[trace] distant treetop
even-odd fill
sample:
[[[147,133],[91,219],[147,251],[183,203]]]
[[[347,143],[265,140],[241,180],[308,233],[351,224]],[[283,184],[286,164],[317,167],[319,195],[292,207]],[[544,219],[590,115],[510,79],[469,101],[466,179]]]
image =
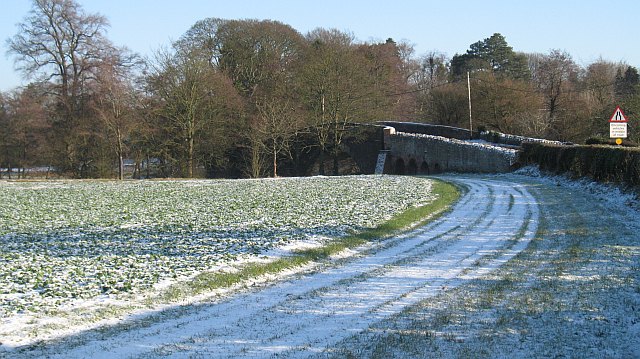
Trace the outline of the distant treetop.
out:
[[[471,44],[466,53],[461,55],[455,55],[451,61],[451,68],[452,74],[455,78],[463,76],[466,72],[487,71],[492,71],[494,74],[515,79],[529,79],[531,76],[525,55],[514,52],[512,47],[509,46],[504,36],[495,32],[492,36],[481,41]]]

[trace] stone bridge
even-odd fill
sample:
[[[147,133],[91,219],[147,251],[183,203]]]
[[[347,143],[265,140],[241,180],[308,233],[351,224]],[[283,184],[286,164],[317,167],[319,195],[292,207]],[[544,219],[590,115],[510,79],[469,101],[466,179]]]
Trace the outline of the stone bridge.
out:
[[[526,141],[544,141],[517,136],[494,133],[472,133],[468,130],[454,127],[424,124],[386,121],[380,122],[371,128],[373,134],[370,141],[352,141],[347,143],[345,148],[364,173],[405,174],[409,175],[448,172],[498,173],[511,171],[516,169],[520,144]]]

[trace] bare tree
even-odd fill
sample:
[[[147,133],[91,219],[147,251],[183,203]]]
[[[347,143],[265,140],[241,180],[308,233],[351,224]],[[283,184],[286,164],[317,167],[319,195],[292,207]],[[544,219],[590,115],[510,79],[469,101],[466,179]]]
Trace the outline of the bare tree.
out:
[[[468,124],[467,92],[464,86],[461,86],[456,83],[450,83],[433,89],[429,94],[429,101],[427,111],[427,117],[433,123],[442,125],[464,127]]]
[[[324,157],[327,153],[333,157],[333,173],[338,175],[338,158],[347,129],[355,122],[369,122],[380,118],[394,109],[392,101],[398,99],[390,96],[396,86],[391,83],[400,69],[396,67],[393,70],[381,55],[394,48],[394,44],[379,45],[359,47],[355,42],[352,35],[335,30],[317,29],[307,35],[307,40],[311,45],[304,61],[304,65],[300,73],[300,91],[303,96],[302,100],[310,114],[310,126],[314,131],[320,152],[319,165],[320,173],[325,174]]]
[[[47,149],[50,126],[45,106],[47,102],[42,87],[36,84],[32,84],[22,89],[17,90],[0,97],[0,165],[4,163],[9,169],[18,168],[25,176],[25,167],[30,166],[47,164],[50,159]]]
[[[537,94],[530,82],[502,76],[497,76],[493,73],[487,72],[485,73],[475,73],[474,78],[472,100],[474,104],[473,113],[478,125],[502,132],[523,135],[541,135],[537,133],[529,133],[528,131],[536,127],[523,126],[522,121],[528,118],[535,120],[541,105],[541,95]],[[457,86],[466,87],[465,83]]]
[[[412,95],[415,97],[415,107],[412,115],[419,121],[433,122],[441,119],[432,117],[435,113],[434,108],[437,97],[441,99],[442,93],[438,94],[433,93],[437,88],[446,84],[449,80],[449,75],[447,67],[447,59],[445,55],[436,51],[430,51],[415,61],[417,67],[408,80],[414,91]]]
[[[543,95],[545,109],[547,113],[547,119],[550,131],[546,136],[557,139],[561,139],[562,135],[560,130],[564,117],[562,116],[569,104],[569,96],[574,89],[578,77],[579,69],[568,53],[558,50],[552,50],[550,54],[535,58],[537,59],[534,71],[532,74],[532,79],[539,93]]]
[[[415,107],[414,96],[410,96],[409,86],[410,68],[411,64],[406,57],[411,50],[408,44],[402,43],[398,44],[391,37],[383,43],[367,43],[357,46],[357,56],[354,61],[365,69],[364,84],[369,85],[366,91],[361,91],[359,95],[364,100],[366,111],[361,111],[363,116],[358,122],[367,122],[377,118],[404,118],[409,115],[408,110]]]
[[[581,101],[585,106],[585,122],[583,126],[580,126],[582,135],[585,139],[593,136],[608,137],[608,126],[606,122],[607,117],[612,113],[616,103],[615,85],[616,81],[616,74],[625,70],[626,66],[621,63],[615,63],[607,61],[602,58],[587,66],[584,76],[581,97]]]
[[[420,63],[420,68],[416,75],[416,77],[414,81],[419,87],[427,92],[435,87],[442,85],[448,81],[448,74],[446,65],[447,61],[445,54],[435,51],[430,51],[421,58]]]
[[[3,175],[2,167],[8,162],[9,157],[7,149],[8,149],[11,136],[10,129],[10,124],[9,105],[7,96],[4,93],[0,92],[0,180]]]
[[[244,100],[244,109],[250,127],[245,131],[236,131],[243,134],[242,145],[245,157],[248,157],[247,173],[254,178],[263,174],[263,161],[265,137],[263,133],[264,129],[273,123],[266,119],[268,111],[265,106],[270,107],[282,98],[282,93],[288,93],[283,97],[292,99],[292,80],[302,49],[305,45],[304,38],[290,26],[274,21],[242,20],[227,20],[208,18],[194,24],[174,46],[179,52],[192,54],[191,56],[209,64],[210,68],[229,78],[236,90]]]
[[[96,70],[105,58],[116,50],[105,35],[108,24],[106,18],[98,14],[86,14],[75,0],[33,0],[32,8],[23,22],[18,25],[19,29],[18,33],[8,40],[9,53],[15,56],[17,66],[27,77],[51,84],[50,92],[57,97],[56,130],[60,134],[61,156],[60,165],[76,171],[80,161],[79,154],[87,151],[79,146],[90,146],[91,134],[76,129],[85,114],[85,101],[89,83],[94,79]],[[73,140],[74,136],[83,136],[82,140]]]
[[[83,86],[83,82],[92,76],[93,71],[98,67],[104,54],[109,52],[114,48],[104,35],[108,23],[105,17],[95,14],[85,14],[78,4],[72,0],[34,0],[32,8],[25,20],[19,24],[19,32],[12,38],[8,40],[9,52],[15,55],[19,69],[23,71],[28,78],[38,78],[42,80],[52,80],[58,84],[60,98],[68,114],[73,114],[75,102],[80,94]]]
[[[137,93],[132,81],[133,75],[129,68],[124,66],[118,66],[125,61],[114,55],[111,61],[104,61],[96,73],[96,84],[93,96],[92,107],[98,117],[103,123],[107,130],[118,161],[118,179],[124,180],[124,171],[125,141],[138,124],[140,115],[137,104]]]
[[[257,104],[258,111],[257,122],[253,127],[259,136],[261,145],[271,158],[273,178],[278,176],[278,156],[283,155],[290,155],[291,142],[294,140],[300,128],[300,121],[295,109],[290,101],[286,99],[271,99]]]
[[[240,112],[239,108],[241,102],[229,79],[200,58],[190,53],[184,53],[174,54],[167,51],[157,53],[155,68],[149,78],[150,89],[160,102],[157,115],[167,120],[178,151],[185,162],[183,175],[190,178],[194,176],[194,170],[197,164],[196,154],[204,133],[210,137],[214,137],[219,141],[217,147],[223,147],[228,141],[228,137],[222,129],[225,121],[232,119]]]

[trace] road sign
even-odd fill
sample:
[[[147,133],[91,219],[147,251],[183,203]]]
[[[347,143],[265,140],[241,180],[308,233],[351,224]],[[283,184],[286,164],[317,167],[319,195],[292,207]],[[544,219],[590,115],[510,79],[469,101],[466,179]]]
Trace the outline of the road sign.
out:
[[[617,143],[628,136],[627,125],[628,121],[621,108],[617,106],[609,121],[610,125],[610,138],[615,138]]]
[[[611,117],[609,121],[611,123],[624,123],[628,122],[627,119],[622,110],[618,105],[616,109]]]
[[[627,123],[625,122],[620,123],[612,122],[610,124],[610,138],[627,138]]]

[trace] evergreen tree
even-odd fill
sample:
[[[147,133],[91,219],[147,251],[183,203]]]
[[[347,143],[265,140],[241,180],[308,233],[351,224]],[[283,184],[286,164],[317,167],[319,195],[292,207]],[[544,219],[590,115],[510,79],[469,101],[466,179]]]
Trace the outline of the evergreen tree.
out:
[[[454,78],[460,78],[468,71],[472,72],[479,71],[491,71],[497,75],[515,79],[520,79],[525,80],[530,78],[530,73],[525,55],[516,53],[513,50],[508,44],[504,36],[496,32],[490,37],[472,44],[466,54],[454,56],[451,62],[451,68]]]
[[[637,94],[638,88],[639,83],[640,85],[640,76],[637,69],[632,66],[628,66],[624,73],[619,69],[616,75],[614,86],[615,88],[616,101],[620,102],[624,102],[629,98]]]

